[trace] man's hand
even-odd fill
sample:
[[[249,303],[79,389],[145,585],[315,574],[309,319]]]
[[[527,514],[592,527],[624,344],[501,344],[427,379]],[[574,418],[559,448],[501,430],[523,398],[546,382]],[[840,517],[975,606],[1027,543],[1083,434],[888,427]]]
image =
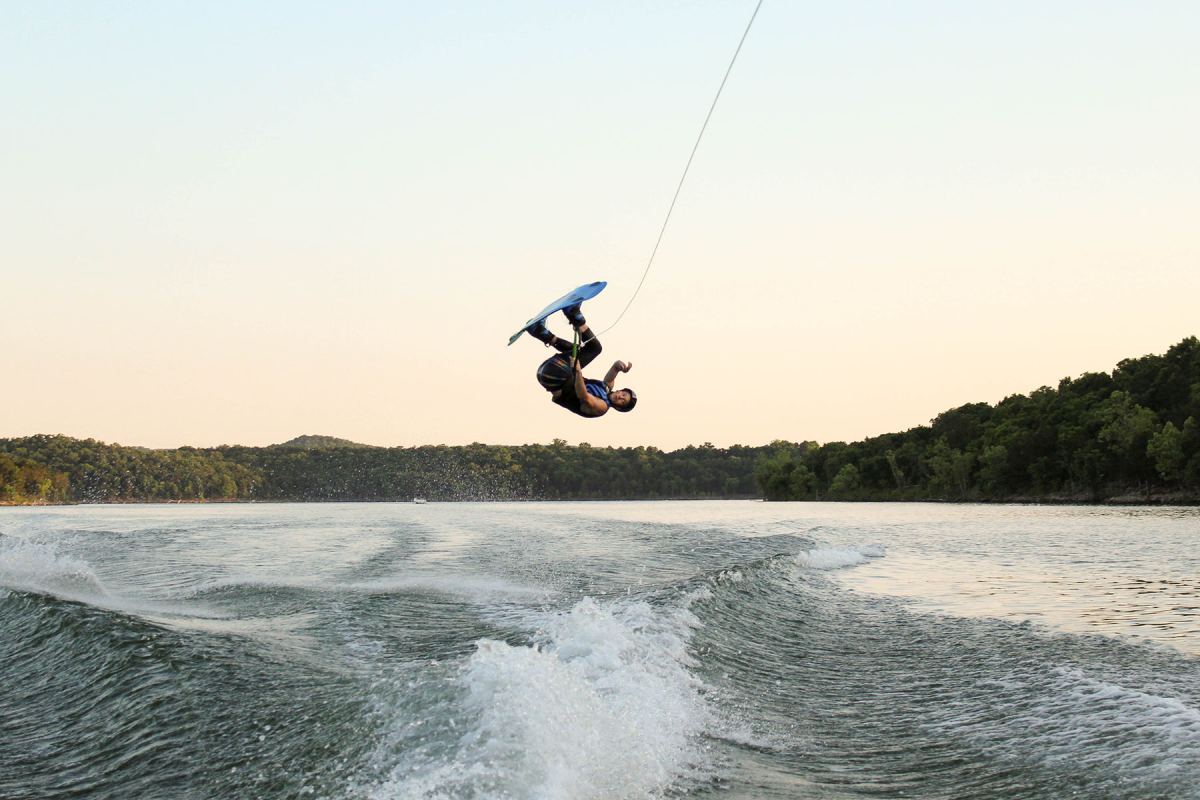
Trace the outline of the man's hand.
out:
[[[606,374],[604,381],[610,391],[613,389],[614,384],[617,374],[624,372],[628,372],[632,367],[632,363],[616,360]]]

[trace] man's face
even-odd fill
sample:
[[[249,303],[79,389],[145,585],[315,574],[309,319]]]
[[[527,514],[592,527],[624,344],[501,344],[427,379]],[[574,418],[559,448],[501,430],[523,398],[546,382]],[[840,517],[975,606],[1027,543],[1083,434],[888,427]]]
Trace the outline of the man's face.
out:
[[[617,408],[623,408],[628,406],[631,400],[631,395],[629,391],[625,389],[618,389],[610,393],[609,397],[611,405]]]

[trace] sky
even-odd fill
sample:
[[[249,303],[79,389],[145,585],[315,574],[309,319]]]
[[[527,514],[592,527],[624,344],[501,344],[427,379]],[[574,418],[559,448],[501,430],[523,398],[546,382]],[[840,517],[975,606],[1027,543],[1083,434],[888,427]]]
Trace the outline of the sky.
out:
[[[924,424],[941,411],[969,402],[993,402],[1200,335],[1200,4],[1193,2],[765,2],[720,100],[645,284],[589,371],[599,378],[615,358],[631,361],[636,411],[583,420],[552,404],[534,376],[548,350],[528,337],[506,348],[507,337],[547,302],[579,284],[604,278],[610,286],[584,309],[597,331],[608,327],[633,294],[702,121],[755,1],[465,2],[442,3],[5,2],[0,50],[0,437],[53,433],[152,447],[273,444],[301,434],[327,434],[376,445],[567,442],[617,446],[755,445],[777,440],[849,441]]]

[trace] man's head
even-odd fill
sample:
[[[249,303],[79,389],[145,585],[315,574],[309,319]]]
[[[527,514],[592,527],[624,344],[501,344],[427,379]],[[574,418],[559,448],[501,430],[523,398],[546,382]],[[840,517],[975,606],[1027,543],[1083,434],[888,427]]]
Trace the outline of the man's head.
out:
[[[612,408],[622,412],[627,412],[632,410],[637,402],[637,397],[633,390],[628,388],[623,388],[614,390],[609,395],[609,401]]]

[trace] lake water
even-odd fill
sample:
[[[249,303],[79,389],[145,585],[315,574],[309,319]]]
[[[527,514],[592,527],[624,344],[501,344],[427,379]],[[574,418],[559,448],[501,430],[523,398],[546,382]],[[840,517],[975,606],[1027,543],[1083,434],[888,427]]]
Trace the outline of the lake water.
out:
[[[650,502],[607,503],[110,506],[0,509],[0,797],[9,798],[791,798],[1200,798],[1200,510],[878,504]]]

